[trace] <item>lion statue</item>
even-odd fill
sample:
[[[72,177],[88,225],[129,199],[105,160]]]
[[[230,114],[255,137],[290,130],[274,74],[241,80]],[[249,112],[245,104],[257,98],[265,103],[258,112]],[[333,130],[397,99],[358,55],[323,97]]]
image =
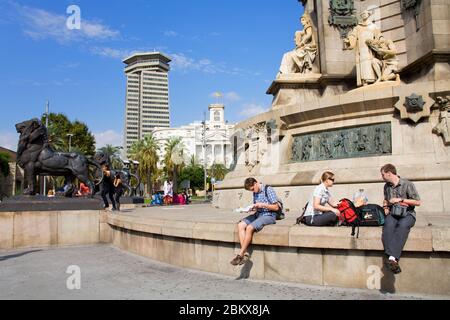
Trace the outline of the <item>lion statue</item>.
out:
[[[36,195],[36,178],[38,175],[51,176],[65,176],[68,187],[65,196],[67,197],[71,196],[73,192],[73,180],[77,179],[85,184],[89,187],[91,198],[94,194],[95,184],[89,179],[89,166],[92,165],[99,169],[101,168],[97,163],[88,159],[84,156],[76,153],[59,153],[54,151],[49,144],[47,130],[39,119],[33,119],[16,124],[16,129],[20,136],[17,151],[17,162],[24,171],[25,178],[28,184],[23,194],[26,195]]]

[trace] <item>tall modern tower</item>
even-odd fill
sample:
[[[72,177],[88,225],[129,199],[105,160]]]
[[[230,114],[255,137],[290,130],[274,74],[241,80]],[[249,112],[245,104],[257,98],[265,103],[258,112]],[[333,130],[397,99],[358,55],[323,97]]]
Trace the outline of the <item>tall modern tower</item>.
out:
[[[127,77],[127,83],[126,100],[124,149],[128,151],[133,143],[141,139],[147,134],[151,133],[155,127],[162,128],[170,128],[169,93],[168,75],[170,68],[169,64],[172,60],[160,52],[148,52],[146,53],[137,53],[124,60],[125,65],[125,73]]]

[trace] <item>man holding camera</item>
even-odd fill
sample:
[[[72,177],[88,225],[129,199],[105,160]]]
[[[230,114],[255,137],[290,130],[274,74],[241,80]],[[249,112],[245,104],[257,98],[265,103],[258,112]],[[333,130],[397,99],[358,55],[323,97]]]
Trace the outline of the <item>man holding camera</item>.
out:
[[[395,274],[401,273],[401,269],[399,265],[399,261],[403,249],[406,243],[410,230],[416,224],[416,216],[415,207],[421,205],[420,197],[414,184],[411,182],[398,176],[395,166],[391,164],[387,164],[381,168],[381,175],[386,184],[384,187],[384,200],[383,207],[386,215],[385,224],[383,230],[382,239],[385,251],[388,258],[387,267]]]

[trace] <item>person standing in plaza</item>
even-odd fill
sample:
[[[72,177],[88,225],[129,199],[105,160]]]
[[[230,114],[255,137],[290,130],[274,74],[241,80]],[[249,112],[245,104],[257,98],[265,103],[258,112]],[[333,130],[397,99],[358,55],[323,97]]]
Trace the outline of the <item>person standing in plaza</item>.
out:
[[[422,205],[415,185],[411,182],[398,176],[396,167],[390,163],[381,168],[381,176],[386,183],[384,187],[384,201],[383,206],[386,216],[382,236],[382,240],[386,256],[388,257],[387,266],[395,275],[401,272],[399,261],[404,247],[406,243],[411,229],[416,224],[416,216],[415,207]]]
[[[120,199],[124,192],[123,185],[123,184],[120,173],[116,173],[113,184],[115,189],[115,199],[117,210],[120,211]]]
[[[109,209],[109,204],[107,199],[106,196],[108,194],[111,201],[113,207],[112,210],[114,211],[116,210],[116,206],[114,198],[114,187],[111,175],[111,171],[108,165],[104,165],[102,168],[104,177],[102,183],[102,187],[101,196],[104,202],[104,209],[107,210]]]
[[[276,213],[280,208],[279,201],[273,188],[258,182],[253,178],[247,178],[244,184],[245,190],[253,192],[253,209],[255,213],[245,218],[238,223],[239,236],[241,248],[239,254],[234,257],[230,263],[235,266],[244,264],[249,257],[247,250],[251,243],[255,232],[259,232],[267,225],[276,224]]]

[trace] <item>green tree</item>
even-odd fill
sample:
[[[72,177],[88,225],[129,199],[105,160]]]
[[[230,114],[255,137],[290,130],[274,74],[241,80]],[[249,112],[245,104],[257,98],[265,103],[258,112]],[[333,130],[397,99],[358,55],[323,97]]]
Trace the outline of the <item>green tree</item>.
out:
[[[10,158],[9,154],[5,153],[0,153],[0,173],[5,177],[9,176],[10,172],[10,169],[9,164]]]
[[[107,144],[107,145],[103,147],[98,149],[97,151],[103,153],[108,156],[108,157],[111,161],[112,167],[112,169],[119,170],[123,168],[123,164],[121,160],[120,159],[120,153],[121,147],[115,147],[109,144]]]
[[[78,152],[88,156],[93,156],[95,153],[95,138],[87,126],[87,125],[77,120],[72,122],[63,114],[50,113],[49,115],[48,136],[50,145],[58,152],[69,152],[69,139],[68,134],[72,134],[71,143],[71,152]],[[45,118],[43,117],[41,122],[45,123]]]
[[[230,171],[224,166],[226,165],[214,163],[209,170],[209,175],[217,180],[221,181],[225,178],[226,174]]]
[[[178,192],[178,177],[181,171],[184,166],[184,162],[185,148],[181,137],[175,137],[177,138],[172,138],[167,141],[165,147],[165,156],[164,158],[165,172],[169,178],[173,183],[173,188],[174,192]]]
[[[204,187],[204,172],[203,167],[197,164],[191,162],[191,164],[183,169],[181,172],[180,177],[180,181],[189,180],[191,188],[195,190],[203,189]]]
[[[147,182],[147,191],[150,196],[152,193],[152,186],[158,170],[157,165],[159,158],[158,153],[159,147],[156,141],[152,135],[146,135],[143,140],[136,141],[131,147],[129,153],[129,157],[133,160],[139,162],[139,173],[140,177],[145,177]]]

